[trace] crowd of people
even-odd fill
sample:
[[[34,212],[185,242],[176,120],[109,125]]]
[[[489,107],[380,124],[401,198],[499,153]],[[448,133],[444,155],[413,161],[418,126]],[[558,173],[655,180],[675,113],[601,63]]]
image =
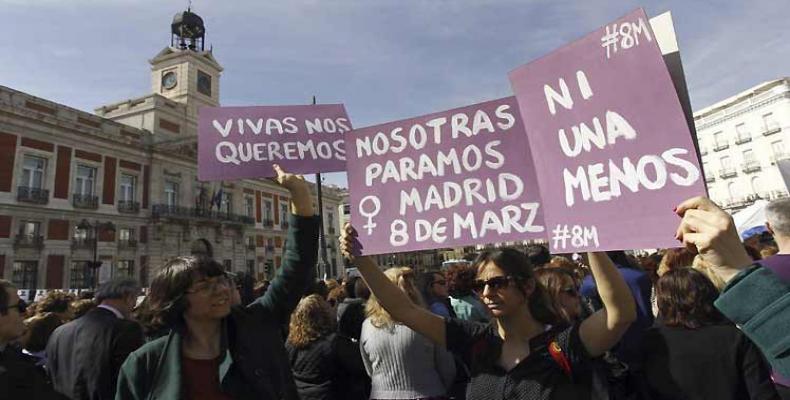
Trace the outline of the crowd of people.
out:
[[[340,247],[359,273],[342,279],[315,280],[319,226],[308,187],[302,178],[277,169],[279,183],[290,191],[292,201],[287,246],[282,265],[273,281],[257,283],[245,274],[230,274],[207,253],[173,258],[160,268],[145,295],[133,279],[114,279],[79,297],[55,290],[28,307],[10,282],[0,280],[0,399],[286,399],[321,400],[348,399],[790,399],[790,199],[776,201],[767,206],[767,235],[742,243],[729,216],[706,198],[691,199],[678,206],[678,248],[637,256],[622,251],[594,252],[582,255],[552,255],[544,245],[534,244],[522,249],[494,246],[468,257],[468,262],[416,271],[412,265],[381,269],[371,257],[360,256],[353,226],[345,226]]]

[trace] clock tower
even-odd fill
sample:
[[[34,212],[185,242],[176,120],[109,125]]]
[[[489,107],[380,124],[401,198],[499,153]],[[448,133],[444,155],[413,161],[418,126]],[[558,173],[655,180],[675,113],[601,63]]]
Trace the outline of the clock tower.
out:
[[[205,27],[202,18],[189,9],[175,15],[171,25],[171,44],[149,61],[152,67],[151,79],[153,92],[169,99],[186,105],[190,116],[196,117],[198,108],[204,106],[219,106],[219,78],[223,69],[213,56],[212,49],[205,50]]]

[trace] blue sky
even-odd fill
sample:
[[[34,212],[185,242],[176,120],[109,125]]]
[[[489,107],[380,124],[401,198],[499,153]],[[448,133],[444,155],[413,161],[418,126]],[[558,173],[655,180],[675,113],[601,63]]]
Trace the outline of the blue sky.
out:
[[[672,10],[693,107],[697,110],[760,82],[790,75],[790,35],[787,28],[787,0],[724,1],[708,0],[665,1],[461,0],[282,0],[193,0],[193,10],[205,19],[208,41],[225,70],[221,82],[222,105],[265,105],[306,103],[314,93],[320,102],[344,102],[355,126],[359,127],[415,116],[511,95],[507,71],[549,52],[642,5],[650,16]],[[97,106],[147,94],[150,90],[149,59],[169,44],[169,27],[173,14],[186,8],[187,0],[0,0],[0,84],[90,112]],[[327,182],[345,185],[344,174],[329,174]]]

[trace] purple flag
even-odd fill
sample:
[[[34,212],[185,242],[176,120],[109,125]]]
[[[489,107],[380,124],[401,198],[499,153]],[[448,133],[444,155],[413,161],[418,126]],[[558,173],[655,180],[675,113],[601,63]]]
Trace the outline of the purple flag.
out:
[[[545,235],[537,185],[527,141],[515,97],[511,97],[424,116],[355,130],[345,136],[349,154],[347,163],[352,223],[358,232],[363,254],[376,254],[541,238]]]
[[[198,130],[199,180],[212,180],[269,177],[275,176],[271,166],[278,163],[286,171],[298,174],[345,171],[345,154],[343,134],[352,128],[343,104],[314,105],[235,107],[206,107],[200,109]]]
[[[680,220],[671,209],[684,199],[705,193],[691,135],[671,79],[644,11],[640,9],[548,55],[512,71],[509,76],[526,125],[545,211],[548,238],[553,252],[628,249],[678,246],[673,234]]]

